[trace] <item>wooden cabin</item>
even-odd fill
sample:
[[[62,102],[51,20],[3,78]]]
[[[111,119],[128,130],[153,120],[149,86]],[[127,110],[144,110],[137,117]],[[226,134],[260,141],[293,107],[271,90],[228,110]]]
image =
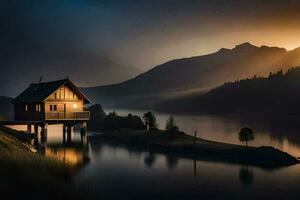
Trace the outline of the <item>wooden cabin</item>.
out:
[[[89,112],[84,110],[84,105],[92,102],[68,79],[61,80],[48,82],[33,83],[19,95],[14,99],[14,117],[16,121],[41,121],[47,123],[64,123],[69,121],[74,122],[78,121],[83,122],[89,120]]]

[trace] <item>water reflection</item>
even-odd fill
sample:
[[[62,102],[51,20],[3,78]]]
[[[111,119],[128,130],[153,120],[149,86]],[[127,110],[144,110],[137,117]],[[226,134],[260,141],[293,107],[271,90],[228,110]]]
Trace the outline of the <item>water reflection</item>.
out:
[[[81,132],[73,129],[72,131],[68,133],[64,131],[62,125],[50,125],[48,128],[47,135],[43,134],[42,130],[39,131],[39,135],[37,137],[32,143],[37,149],[39,154],[59,160],[71,165],[79,167],[84,165],[88,163],[90,159],[89,158],[89,148],[87,134]]]
[[[166,155],[166,163],[169,169],[173,169],[176,168],[178,162],[178,158],[176,156],[172,155]]]
[[[155,154],[150,152],[148,152],[144,157],[144,164],[149,168],[151,168],[155,162],[156,158]]]
[[[244,165],[216,162],[209,160],[195,160],[186,158],[176,157],[171,154],[164,154],[134,147],[117,144],[111,142],[82,137],[79,131],[73,130],[70,137],[63,139],[62,130],[62,126],[48,126],[48,137],[44,140],[39,139],[35,141],[37,145],[41,146],[40,153],[78,166],[83,166],[74,177],[74,182],[79,189],[87,191],[86,199],[141,199],[229,199],[294,199],[299,196],[300,186],[300,165],[296,165],[268,171],[257,167],[251,167]],[[210,133],[212,138],[218,135],[222,138],[237,138],[237,135],[233,127],[240,127],[236,125],[222,123],[214,127],[215,121],[204,121],[215,119],[201,118],[196,117],[193,126],[207,127],[201,131],[201,138],[204,132]],[[257,128],[259,136],[256,137],[256,144],[265,143],[259,140],[267,141],[282,148],[287,148],[291,151],[293,136],[286,135],[286,136],[275,133],[271,136]],[[297,141],[294,148],[297,153],[299,148]]]
[[[96,140],[89,137],[91,162],[82,170],[78,173],[74,179],[79,188],[86,188],[89,192],[87,199],[97,199],[100,197],[106,199],[137,199],[168,199],[229,199],[234,196],[234,199],[252,199],[258,196],[277,197],[279,191],[274,191],[274,184],[282,191],[288,192],[288,196],[290,197],[298,193],[300,177],[296,178],[295,174],[298,174],[300,165],[271,170],[265,170],[261,168],[244,165],[192,159],[179,157],[169,153],[156,152],[125,145],[104,140]],[[289,188],[289,182],[295,184],[294,188]],[[118,193],[115,192],[117,187]],[[283,197],[279,195],[278,198]]]
[[[239,171],[239,176],[240,182],[242,185],[246,185],[247,186],[253,184],[254,180],[254,174],[253,170],[249,169],[247,165],[243,166],[242,165]]]
[[[193,166],[194,178],[197,178],[197,162],[195,159],[193,162]]]

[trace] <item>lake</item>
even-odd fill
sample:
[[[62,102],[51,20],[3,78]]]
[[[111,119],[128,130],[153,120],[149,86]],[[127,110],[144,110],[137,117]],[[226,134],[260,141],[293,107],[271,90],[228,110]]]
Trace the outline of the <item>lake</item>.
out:
[[[266,116],[262,115],[254,116],[249,116],[245,115],[243,116],[225,115],[221,116],[215,115],[207,116],[209,115],[198,115],[176,114],[172,113],[177,125],[183,131],[193,136],[196,129],[197,131],[197,136],[204,139],[212,140],[229,143],[242,144],[239,140],[238,133],[241,128],[245,126],[248,126],[254,129],[255,136],[255,140],[248,143],[253,146],[272,146],[288,153],[296,157],[300,157],[300,116]],[[170,114],[152,111],[156,117],[159,128],[165,129],[166,121],[170,115]],[[120,116],[125,116],[129,113],[141,116],[148,111],[144,110],[124,110],[115,110]],[[105,110],[106,113],[112,112],[112,110]]]
[[[51,125],[48,129],[48,136],[47,141],[41,141],[43,148],[39,151],[44,155],[53,157],[75,165],[79,168],[73,179],[75,186],[84,193],[87,199],[199,199],[203,198],[216,199],[289,199],[298,197],[300,193],[300,164],[278,169],[268,170],[257,167],[236,164],[186,159],[123,147],[106,141],[99,142],[90,137],[86,140],[82,138],[78,130],[72,131],[72,139],[67,143],[62,141],[62,125]],[[298,126],[299,122],[297,116],[279,117],[273,117],[260,116],[255,118],[230,116],[210,116],[173,114],[178,126],[185,132],[192,134],[197,130],[197,136],[202,138],[239,144],[238,137],[238,130],[246,124],[255,130],[255,139],[249,145],[258,146],[273,146],[296,156],[300,156],[300,147]],[[160,127],[164,128],[166,120],[170,114],[155,113]],[[136,114],[141,115],[146,111],[122,110],[116,110],[119,115]],[[98,133],[88,132],[90,136]]]

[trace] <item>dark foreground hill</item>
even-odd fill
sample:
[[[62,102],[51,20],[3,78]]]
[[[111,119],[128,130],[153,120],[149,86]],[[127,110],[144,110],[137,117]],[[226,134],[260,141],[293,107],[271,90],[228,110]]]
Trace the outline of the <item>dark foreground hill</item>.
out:
[[[182,111],[189,112],[223,113],[241,113],[245,112],[249,113],[253,112],[268,113],[275,113],[298,114],[300,113],[300,67],[296,68],[293,68],[284,73],[281,70],[276,73],[272,73],[267,77],[254,77],[250,79],[244,79],[239,81],[226,83],[223,85],[214,89],[203,95],[199,94],[178,98],[170,99],[159,104],[157,104],[156,108],[162,110]]]
[[[207,55],[173,60],[155,67],[149,71],[140,75],[135,78],[119,84],[84,89],[92,97],[94,97],[94,101],[101,104],[106,107],[148,107],[162,97],[192,90],[204,91],[220,85],[226,82],[232,81],[243,78],[251,77],[255,75],[260,76],[266,76],[271,72],[275,72],[281,69],[286,69],[292,66],[298,66],[300,63],[300,49],[289,51],[282,48],[264,46],[258,47],[248,43],[244,43],[232,49],[221,49],[214,53]]]

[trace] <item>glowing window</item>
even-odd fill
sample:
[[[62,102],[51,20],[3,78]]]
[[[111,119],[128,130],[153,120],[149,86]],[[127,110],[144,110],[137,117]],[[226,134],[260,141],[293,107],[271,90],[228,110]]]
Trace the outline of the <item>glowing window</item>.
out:
[[[57,111],[57,105],[50,105],[50,111]]]
[[[42,105],[38,104],[36,106],[36,112],[40,112],[41,110],[41,106]]]

